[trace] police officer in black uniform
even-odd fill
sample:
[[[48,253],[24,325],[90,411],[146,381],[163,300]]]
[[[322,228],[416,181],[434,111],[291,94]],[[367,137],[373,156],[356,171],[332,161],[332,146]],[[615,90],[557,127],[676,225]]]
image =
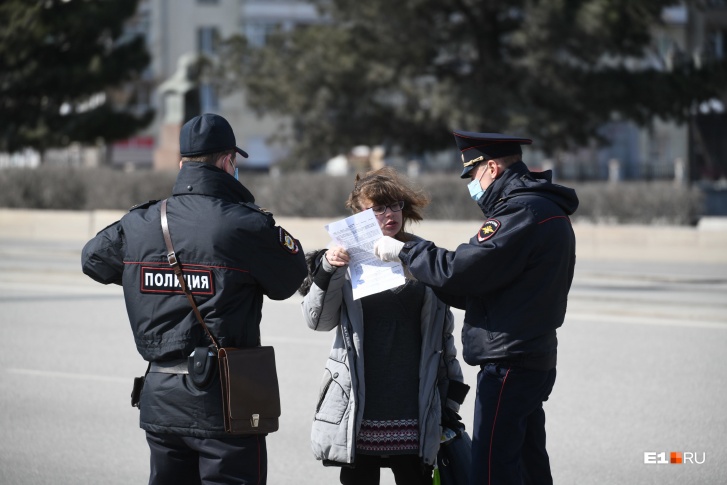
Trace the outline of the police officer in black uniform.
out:
[[[209,346],[211,342],[198,322],[170,267],[160,221],[160,203],[155,201],[135,207],[120,220],[99,232],[82,250],[83,272],[100,283],[123,285],[127,311],[138,351],[151,364],[140,397],[140,427],[146,431],[151,454],[150,484],[264,484],[267,477],[267,456],[265,436],[228,436],[224,430],[219,379],[214,377],[201,387],[193,383],[187,372],[188,357],[196,348]],[[260,325],[263,297],[281,301],[293,295],[307,274],[304,252],[297,240],[276,224],[271,214],[255,205],[253,195],[237,180],[236,153],[248,157],[236,144],[232,128],[222,116],[205,114],[191,119],[182,127],[180,135],[180,171],[167,204],[168,225],[177,258],[181,263],[185,278],[207,325],[221,346],[248,347],[260,345]]]
[[[463,333],[463,357],[468,364],[479,366],[473,430],[472,466],[469,484],[493,484],[552,483],[545,436],[545,416],[542,403],[548,399],[555,380],[557,347],[556,329],[563,324],[575,263],[575,238],[569,217],[578,207],[578,198],[572,189],[551,183],[551,172],[531,173],[522,161],[521,144],[530,144],[532,140],[500,134],[454,131],[454,137],[461,152],[464,169],[460,177],[470,180],[468,191],[481,209],[486,219],[470,242],[450,251],[436,247],[431,241],[402,243],[385,237],[375,243],[375,253],[384,261],[400,261],[416,279],[434,288],[440,298],[451,305],[465,310]]]

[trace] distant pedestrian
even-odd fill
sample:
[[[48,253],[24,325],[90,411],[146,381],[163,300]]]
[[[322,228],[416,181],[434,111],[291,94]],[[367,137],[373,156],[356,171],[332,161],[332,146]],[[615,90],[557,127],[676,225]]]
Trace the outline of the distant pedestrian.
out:
[[[152,201],[133,208],[120,220],[99,232],[82,250],[83,272],[98,282],[123,285],[128,315],[138,351],[151,364],[140,395],[140,425],[146,432],[151,455],[150,485],[211,484],[265,484],[267,479],[267,455],[265,435],[233,436],[224,433],[220,383],[214,362],[206,366],[206,373],[195,380],[188,373],[188,357],[193,352],[204,364],[211,342],[197,319],[170,266],[161,224],[160,202]],[[221,347],[254,347],[260,345],[261,311],[264,297],[280,301],[293,295],[307,273],[302,247],[294,238],[275,222],[271,214],[255,205],[253,195],[237,180],[236,153],[248,157],[236,144],[232,129],[224,118],[212,113],[190,119],[181,129],[180,140],[181,161],[179,175],[167,203],[168,225],[175,252],[202,317]]]
[[[465,310],[463,333],[463,357],[468,364],[480,366],[474,415],[471,484],[548,484],[552,481],[546,445],[544,401],[548,399],[556,377],[557,338],[555,330],[563,324],[575,263],[575,238],[569,217],[577,208],[578,200],[574,190],[551,183],[551,172],[531,173],[522,161],[521,144],[530,144],[532,140],[499,134],[454,131],[454,137],[461,152],[464,169],[460,177],[470,180],[468,190],[481,209],[486,219],[473,238],[450,252],[427,241],[399,241],[386,236],[376,243],[375,252],[384,261],[401,261],[414,278],[433,289],[448,304]]]

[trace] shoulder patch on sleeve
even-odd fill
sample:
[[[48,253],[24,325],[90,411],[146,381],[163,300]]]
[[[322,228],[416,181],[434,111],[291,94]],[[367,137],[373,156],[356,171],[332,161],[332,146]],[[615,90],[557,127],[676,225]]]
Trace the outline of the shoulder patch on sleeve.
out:
[[[477,238],[478,242],[483,242],[493,237],[498,230],[501,226],[501,224],[498,220],[494,219],[487,219],[477,233]]]
[[[300,250],[300,245],[297,239],[293,238],[286,230],[279,226],[278,225],[279,238],[279,242],[284,249],[292,254],[297,254]]]

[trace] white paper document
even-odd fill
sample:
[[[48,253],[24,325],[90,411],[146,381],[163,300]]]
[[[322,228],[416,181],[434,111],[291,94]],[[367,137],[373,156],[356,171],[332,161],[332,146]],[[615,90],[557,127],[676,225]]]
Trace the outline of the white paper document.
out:
[[[403,285],[405,281],[404,271],[400,262],[383,262],[376,257],[373,252],[374,243],[383,236],[381,230],[372,210],[369,209],[351,216],[345,219],[328,224],[325,228],[335,243],[345,248],[350,256],[350,260],[348,269],[353,289],[353,298],[356,299]]]

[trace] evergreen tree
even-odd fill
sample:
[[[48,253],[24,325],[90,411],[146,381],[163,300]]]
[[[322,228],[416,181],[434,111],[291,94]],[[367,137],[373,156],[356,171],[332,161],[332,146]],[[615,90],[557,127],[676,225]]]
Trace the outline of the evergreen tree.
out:
[[[230,61],[223,69],[233,84],[242,82],[250,105],[259,112],[287,116],[295,142],[294,151],[301,165],[314,164],[359,144],[383,144],[400,148],[405,155],[452,147],[451,129],[504,132],[536,138],[537,147],[548,152],[580,146],[598,138],[598,128],[611,119],[627,119],[646,126],[656,117],[681,122],[687,119],[695,103],[726,96],[727,64],[723,61],[697,65],[689,55],[675,55],[668,59],[656,52],[651,35],[661,22],[663,7],[680,3],[673,0],[516,0],[512,1],[482,0],[314,0],[321,10],[323,22],[272,35],[263,48],[253,48],[240,39],[232,39],[221,57]]]
[[[135,13],[138,0],[3,0],[0,4],[0,93],[0,151],[11,152],[25,148],[33,148],[42,152],[50,147],[62,147],[74,142],[95,144],[100,140],[107,142],[126,138],[151,122],[153,112],[133,113],[112,95],[113,90],[136,78],[150,61],[142,37],[124,38],[123,23]]]

